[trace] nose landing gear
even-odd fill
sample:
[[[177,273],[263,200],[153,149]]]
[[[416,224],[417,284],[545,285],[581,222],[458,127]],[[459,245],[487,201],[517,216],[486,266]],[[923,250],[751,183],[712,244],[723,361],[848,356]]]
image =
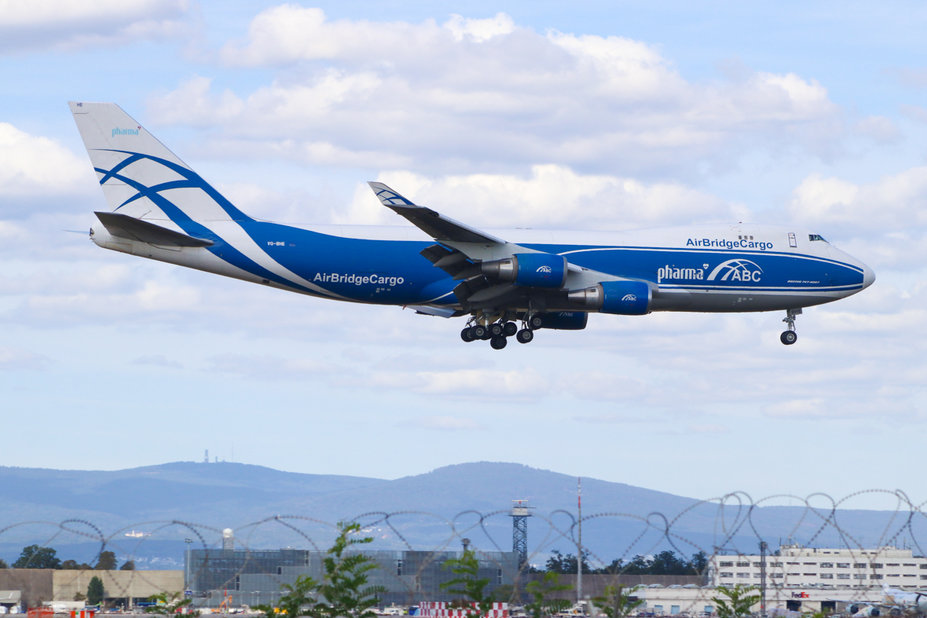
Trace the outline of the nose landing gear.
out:
[[[795,343],[798,337],[795,328],[795,323],[796,317],[802,313],[802,308],[796,309],[786,309],[786,316],[783,320],[787,325],[788,329],[782,332],[780,336],[780,341],[785,345],[791,345]]]

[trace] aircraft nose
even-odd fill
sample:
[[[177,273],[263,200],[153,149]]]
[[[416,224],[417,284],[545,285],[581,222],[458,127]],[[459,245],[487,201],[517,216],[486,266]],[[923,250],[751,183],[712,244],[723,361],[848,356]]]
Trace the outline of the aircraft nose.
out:
[[[864,264],[863,265],[863,288],[869,287],[875,280],[875,275],[873,270]]]

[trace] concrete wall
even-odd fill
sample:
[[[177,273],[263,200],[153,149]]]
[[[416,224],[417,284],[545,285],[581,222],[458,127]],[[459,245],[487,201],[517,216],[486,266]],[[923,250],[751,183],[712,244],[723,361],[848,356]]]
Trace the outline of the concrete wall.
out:
[[[17,590],[21,592],[23,604],[27,607],[39,607],[43,602],[53,600],[53,578],[54,570],[42,569],[0,569],[0,589],[7,590]]]
[[[582,580],[583,590],[583,598],[604,595],[605,587],[619,585],[626,588],[638,586],[658,585],[663,587],[676,586],[698,586],[702,578],[698,576],[678,575],[620,575],[598,574],[583,574]],[[576,599],[576,575],[560,574],[558,583],[570,586],[570,590],[550,594],[550,598]],[[544,573],[524,575],[519,584],[522,588],[527,582],[534,580],[539,581],[543,579]]]
[[[104,597],[108,599],[146,599],[154,594],[180,592],[184,591],[183,570],[145,570],[123,571],[119,570],[109,571],[83,570],[53,570],[53,586],[54,600],[63,601],[72,601],[76,593],[86,594],[90,580],[95,576],[102,578],[104,589]]]

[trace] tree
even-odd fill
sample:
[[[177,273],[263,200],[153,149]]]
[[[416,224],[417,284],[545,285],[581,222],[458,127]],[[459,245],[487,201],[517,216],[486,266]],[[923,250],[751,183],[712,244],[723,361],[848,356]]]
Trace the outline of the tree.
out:
[[[454,602],[455,606],[467,609],[468,614],[482,614],[491,609],[493,600],[486,592],[490,579],[486,578],[479,578],[479,563],[473,550],[465,549],[460,558],[453,558],[446,561],[442,567],[449,570],[457,576],[439,586],[453,595],[461,595]],[[478,609],[468,608],[468,603],[475,603]]]
[[[293,584],[283,584],[282,588],[287,593],[280,597],[276,608],[265,605],[260,605],[254,608],[264,613],[266,618],[279,618],[279,613],[283,613],[289,618],[306,615],[315,615],[315,609],[317,602],[319,583],[309,576],[302,575],[297,577]]]
[[[690,564],[694,573],[700,575],[706,573],[708,565],[708,557],[703,550],[693,554]]]
[[[0,569],[4,569],[9,568],[7,563],[2,559],[0,559]]]
[[[86,595],[80,592],[76,592],[74,595],[73,600],[76,601],[86,601],[87,598]]]
[[[632,594],[636,588],[633,587],[627,590],[622,585],[607,585],[604,590],[604,595],[593,598],[595,605],[609,618],[624,618],[629,615],[636,609],[644,603],[643,599],[633,597]]]
[[[117,563],[115,553],[111,551],[102,551],[99,555],[97,564],[94,568],[97,570],[115,570]]]
[[[94,576],[89,582],[87,592],[87,603],[90,605],[100,605],[104,598],[104,588],[102,580],[98,576]]]
[[[254,607],[263,612],[266,618],[279,618],[279,614],[283,613],[290,618],[298,616],[311,616],[315,618],[372,618],[377,616],[372,609],[378,602],[377,595],[385,589],[380,586],[367,586],[367,573],[378,566],[372,559],[357,551],[350,551],[353,546],[373,542],[373,537],[356,538],[355,534],[361,529],[358,523],[345,524],[339,521],[338,528],[339,534],[323,561],[324,578],[320,583],[308,576],[298,576],[292,585],[284,584],[281,588],[287,592],[280,598],[276,608],[264,605]]]
[[[89,570],[93,568],[85,563],[79,563],[73,559],[69,559],[62,562],[59,568],[63,570]]]
[[[191,598],[185,597],[179,592],[161,592],[148,598],[156,604],[146,608],[145,612],[166,615],[172,615],[177,613],[183,608],[193,602]],[[194,616],[199,616],[199,611],[194,611],[190,614]]]
[[[732,587],[720,586],[717,587],[718,596],[711,598],[716,605],[715,613],[721,618],[741,618],[748,616],[752,613],[752,608],[760,599],[759,594],[750,594],[757,589],[753,586],[746,586],[741,584],[737,584]]]
[[[367,586],[367,573],[378,566],[372,559],[359,552],[347,553],[352,547],[373,542],[373,537],[357,537],[356,533],[360,531],[360,524],[355,522],[348,524],[339,521],[338,526],[339,534],[323,561],[324,577],[317,591],[326,600],[325,604],[317,603],[318,616],[333,618],[348,616],[354,618],[373,618],[377,614],[371,609],[378,604],[378,595],[385,590],[382,586]]]
[[[577,559],[575,555],[571,554],[562,555],[559,550],[553,550],[550,558],[548,558],[546,565],[546,570],[555,572],[561,574],[575,574],[577,571]],[[591,573],[588,563],[589,552],[583,549],[583,573]]]
[[[569,607],[571,603],[568,599],[560,598],[550,598],[550,594],[571,590],[571,586],[559,583],[559,574],[554,571],[547,571],[541,580],[529,581],[525,588],[532,601],[524,605],[526,612],[533,618],[546,618],[562,611]]]
[[[127,571],[131,570],[135,570],[135,564],[133,560],[128,560],[122,564],[119,568],[119,570]]]
[[[13,568],[54,569],[60,568],[61,563],[60,559],[56,557],[56,550],[46,547],[41,547],[37,545],[31,545],[24,548],[23,549],[19,558],[13,564]]]

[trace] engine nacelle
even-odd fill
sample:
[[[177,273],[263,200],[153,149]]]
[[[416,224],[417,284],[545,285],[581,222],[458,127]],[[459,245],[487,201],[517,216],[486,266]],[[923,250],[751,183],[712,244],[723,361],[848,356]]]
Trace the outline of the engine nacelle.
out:
[[[650,286],[643,282],[637,281],[606,281],[585,289],[569,292],[568,299],[583,306],[605,313],[625,315],[643,315],[649,313],[652,294]]]
[[[541,328],[565,330],[581,330],[586,327],[588,319],[588,313],[577,311],[563,311],[559,312],[553,312],[536,314],[536,317],[541,317]]]
[[[560,288],[564,285],[567,274],[567,260],[562,256],[545,253],[525,253],[513,255],[511,258],[481,263],[481,273],[491,278],[514,283],[522,286],[548,288]]]

